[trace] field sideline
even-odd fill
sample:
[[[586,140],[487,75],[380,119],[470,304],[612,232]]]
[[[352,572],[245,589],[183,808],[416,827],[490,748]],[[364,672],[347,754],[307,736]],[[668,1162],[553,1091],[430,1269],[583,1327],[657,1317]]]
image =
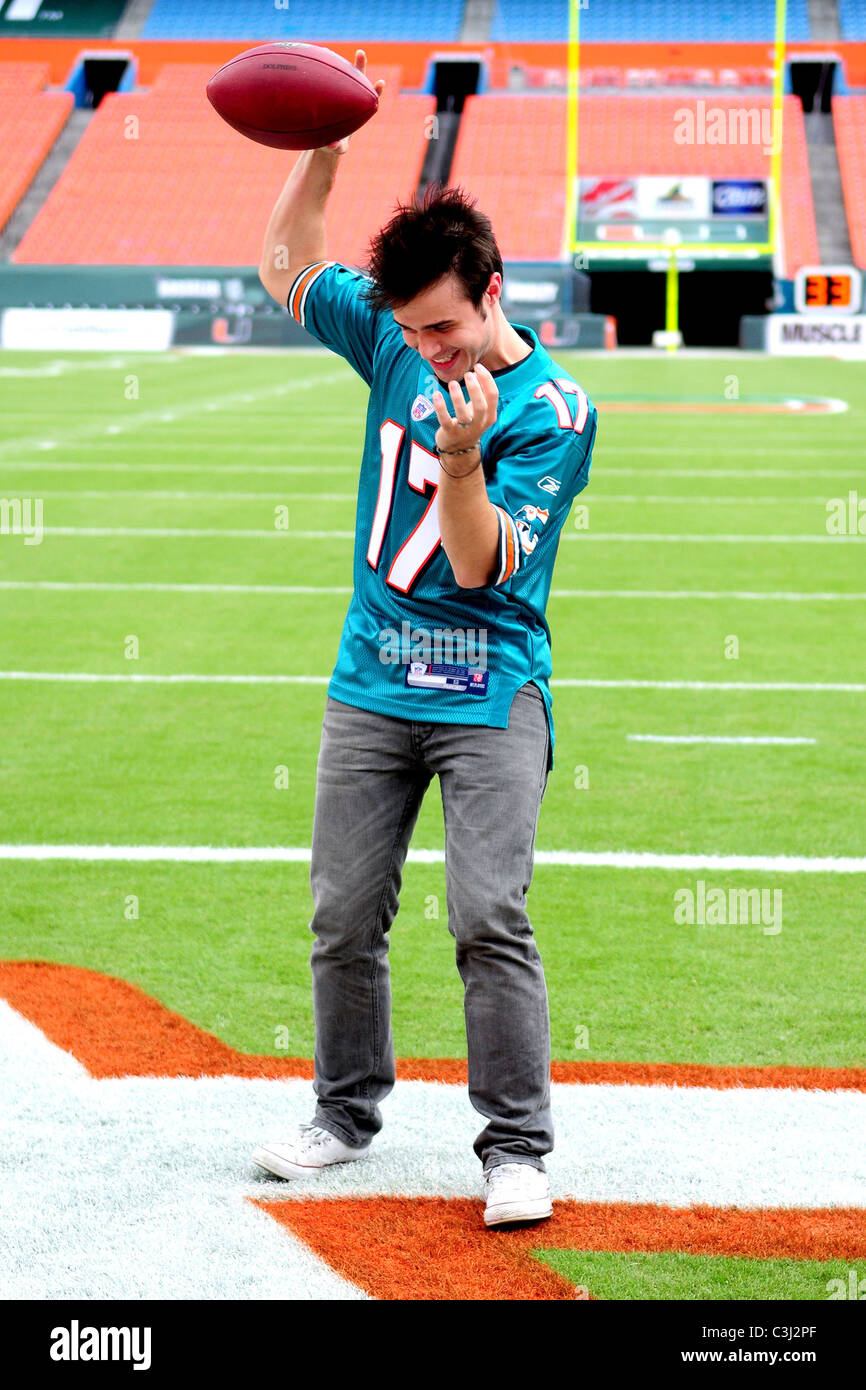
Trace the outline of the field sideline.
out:
[[[866,386],[859,363],[730,356],[577,355],[554,353],[599,405],[599,432],[590,481],[563,533],[548,612],[553,638],[556,761],[541,812],[530,909],[549,985],[554,1060],[728,1068],[864,1068],[864,710],[866,706],[866,538],[849,524],[863,502]],[[367,395],[364,384],[332,354],[57,356],[0,353],[0,499],[42,499],[42,539],[0,532],[0,708],[5,736],[0,784],[1,961],[53,961],[124,981],[240,1054],[311,1059],[309,850],[320,719],[350,591],[355,490]],[[764,1250],[744,1227],[733,1244],[660,1246],[576,1245],[581,1202],[866,1210],[865,1091],[776,1090],[775,1109],[750,1108],[739,1090],[570,1084],[559,1086],[561,1132],[547,1166],[570,1236],[544,1264],[552,1289],[584,1284],[598,1298],[826,1298],[825,1284],[857,1261],[866,1276],[866,1224],[832,1245],[787,1236]],[[248,1272],[257,1240],[279,1250],[296,1297],[393,1297],[346,1245],[341,1255],[276,1206],[297,1195],[243,1163],[265,1122],[308,1118],[310,1082],[220,1078],[93,1080],[78,1053],[0,1002],[0,1049],[33,1089],[14,1103],[20,1134],[3,1159],[10,1216],[21,1215],[22,1240],[3,1256],[12,1297],[35,1297],[27,1267],[47,1219],[42,1190],[20,1168],[44,1114],[61,1143],[68,1094],[82,1101],[68,1139],[80,1161],[82,1201],[97,1182],[87,1149],[103,1103],[120,1145],[137,1094],[154,1136],[178,1125],[159,1163],[177,1166],[177,1202],[189,1201],[195,1175],[181,1155],[182,1107],[225,1180],[187,1220],[192,1271],[215,1212],[244,1197],[266,1202],[243,1216],[200,1296],[177,1270],[158,1297],[271,1297]],[[401,1059],[465,1058],[461,987],[446,922],[441,804],[432,785],[418,821],[391,944],[395,1050]],[[421,1196],[481,1206],[470,1139],[481,1125],[459,1085],[403,1080],[385,1106],[389,1150],[317,1191],[336,1200]],[[107,1287],[112,1257],[82,1216],[61,1258],[92,1291]],[[684,921],[682,905],[706,903],[710,893],[762,903],[762,918]],[[154,1240],[174,1198],[143,1192],[139,1216]],[[426,1106],[447,1137],[422,1161]],[[773,1149],[763,1184],[746,1177],[770,1138]],[[849,520],[844,535],[827,533],[833,505]],[[142,1265],[160,1287],[157,1245]],[[550,1292],[473,1293],[459,1296],[550,1297]]]

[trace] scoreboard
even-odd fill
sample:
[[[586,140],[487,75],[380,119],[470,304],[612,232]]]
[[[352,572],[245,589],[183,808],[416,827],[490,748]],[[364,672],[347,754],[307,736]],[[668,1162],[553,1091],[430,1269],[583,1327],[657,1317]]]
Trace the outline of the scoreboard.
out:
[[[862,309],[862,277],[860,271],[850,266],[830,265],[826,266],[804,266],[797,273],[794,286],[794,299],[797,312],[805,314],[858,314]]]
[[[694,246],[733,246],[766,245],[769,237],[769,196],[766,179],[716,179],[700,176],[581,177],[578,182],[576,243],[600,249],[606,243],[627,243],[635,247],[686,244]]]
[[[853,266],[830,264],[802,266],[797,272],[793,284],[795,313],[779,312],[768,314],[763,321],[764,345],[769,352],[788,355],[804,354],[859,358],[866,356],[866,314],[864,310],[862,273]],[[791,303],[787,294],[784,301]]]

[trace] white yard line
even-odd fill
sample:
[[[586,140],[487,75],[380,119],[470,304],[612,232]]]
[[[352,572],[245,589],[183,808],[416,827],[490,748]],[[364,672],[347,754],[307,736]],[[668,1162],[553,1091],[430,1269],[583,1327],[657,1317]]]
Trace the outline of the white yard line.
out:
[[[738,506],[766,504],[773,505],[785,505],[791,503],[826,506],[827,497],[768,496],[672,495],[654,495],[601,493],[594,490],[585,494],[587,503],[610,502],[633,504],[648,504],[712,506],[717,504]],[[581,499],[584,494],[578,494]]]
[[[799,602],[814,601],[866,601],[866,592],[841,593],[835,592],[745,591],[639,590],[614,589],[594,590],[568,589],[552,589],[549,597],[566,598],[610,598],[680,600],[700,599],[706,600],[781,601]]]
[[[744,871],[766,873],[827,873],[866,874],[866,857],[661,853],[648,851],[535,851],[536,867],[655,869],[681,872],[704,871]],[[262,847],[224,846],[25,844],[0,844],[0,861],[157,862],[194,863],[309,863],[311,854],[309,847],[266,846]],[[443,850],[409,849],[409,861],[421,864],[441,864],[446,861]]]
[[[296,500],[356,502],[357,492],[334,493],[285,491],[277,493],[260,491],[242,492],[215,490],[159,490],[126,488],[108,489],[38,489],[42,498],[105,500],[145,499],[183,501],[192,500],[241,501]],[[593,492],[588,499],[595,503],[655,504],[709,506],[714,504],[737,505],[777,505],[791,503],[826,506],[827,497],[733,496],[641,495]]]
[[[315,586],[150,582],[16,580],[0,580],[0,590],[115,591],[214,593],[219,594],[229,593],[266,595],[273,594],[347,595],[353,592],[351,586]],[[866,592],[840,593],[835,592],[741,591],[719,591],[594,589],[551,589],[550,598],[682,600],[720,600],[818,602],[866,601]]]
[[[235,455],[241,450],[245,458],[249,455],[269,455],[278,457],[305,454],[318,458],[321,454],[347,454],[361,461],[361,444],[323,444],[316,430],[311,430],[308,438],[301,424],[293,427],[291,447],[281,442],[286,430],[284,421],[262,443],[246,437],[238,441],[226,437],[226,426],[215,423],[212,432],[201,428],[190,432],[195,438],[184,443],[173,455],[172,471],[183,471],[186,466],[182,458],[189,452],[210,459],[221,452]],[[60,442],[50,437],[30,444],[30,449],[37,451],[51,451],[63,446],[86,449],[90,459],[94,450],[125,448],[128,452],[134,450],[160,455],[170,452],[175,438],[175,428],[170,435],[143,440],[124,440],[117,437],[125,433],[127,426],[111,425],[102,429],[101,434],[78,443],[65,436]],[[238,467],[238,471],[257,471],[254,464],[247,463]],[[207,409],[219,410],[219,405],[215,404]],[[309,471],[317,471],[314,463]]]
[[[292,684],[327,685],[331,677],[298,675],[190,674],[100,673],[0,671],[0,680],[51,682],[185,684],[239,684],[243,685]]]
[[[822,544],[855,543],[866,545],[866,536],[852,535],[803,534],[785,535],[760,533],[731,534],[723,533],[606,533],[589,530],[581,531],[563,531],[561,538],[566,541],[591,542],[664,543],[701,543],[714,544],[741,543],[757,545],[772,544]]]
[[[817,742],[816,738],[804,737],[692,735],[627,734],[627,741],[667,744],[729,744],[760,745],[811,745]]]
[[[294,465],[290,464],[259,465],[247,464],[200,464],[178,461],[170,463],[144,462],[140,463],[122,462],[32,461],[3,463],[4,474],[18,471],[135,473],[140,472],[169,473],[173,475],[190,472],[211,475],[219,473],[281,475],[301,475],[329,473],[337,473],[358,475],[360,459],[354,466],[316,463]]]
[[[277,685],[290,684],[327,685],[332,677],[321,675],[194,673],[161,674],[114,672],[65,672],[0,670],[0,680],[45,682],[102,683],[203,684]],[[761,682],[580,678],[552,678],[549,683],[552,688],[635,689],[654,689],[700,691],[725,691],[866,693],[866,684],[845,682]]]
[[[108,537],[113,536],[178,538],[195,537],[270,538],[274,537],[337,540],[354,539],[355,531],[303,530],[208,528],[128,527],[118,526],[42,526],[41,533],[48,536]],[[564,531],[560,538],[566,541],[648,543],[743,543],[757,545],[772,543],[789,544],[821,544],[866,543],[866,536],[807,534],[798,535],[701,533],[608,533],[589,531]]]
[[[178,458],[170,462],[132,462],[127,460],[112,462],[86,460],[4,460],[4,471],[163,472],[172,474],[196,472],[209,474],[236,473],[318,474],[322,472],[358,474],[361,453],[360,445],[338,445],[324,446],[316,444],[316,453],[348,453],[357,460],[353,465],[332,465],[313,462],[306,464],[277,464],[269,465],[245,463],[191,463]],[[589,483],[603,472],[604,476],[686,478],[779,478],[796,480],[817,477],[835,479],[850,478],[863,479],[863,468],[839,469],[682,469],[610,467],[598,459]],[[257,452],[268,451],[276,454],[289,451],[270,444],[265,446],[254,446]],[[56,444],[42,439],[33,448],[55,448]],[[595,496],[594,491],[586,491],[587,500]],[[92,443],[100,447],[105,441],[96,439]]]
[[[595,475],[641,477],[696,478],[783,478],[794,479],[819,477],[828,478],[863,478],[863,468],[804,469],[766,468],[755,469],[733,468],[714,468],[694,469],[684,468],[610,467],[602,460],[595,471]],[[786,456],[802,452],[795,450],[783,450]],[[826,449],[806,452],[826,455]],[[667,450],[659,450],[661,454]]]
[[[42,526],[41,533],[47,536],[78,536],[91,538],[120,536],[133,537],[156,537],[172,539],[217,537],[221,538],[290,539],[354,540],[355,531],[328,531],[267,528],[255,529],[216,527],[208,528],[126,527],[112,527]]]
[[[121,368],[134,363],[148,364],[173,360],[166,354],[132,354],[94,360],[87,359],[83,360],[56,359],[36,366],[0,366],[0,379],[9,378],[39,379],[56,377],[72,372],[95,370],[102,371]]]
[[[866,684],[855,683],[775,682],[711,681],[688,680],[600,679],[554,678],[549,682],[552,687],[567,688],[632,689],[654,689],[704,691],[831,692],[866,693]]]
[[[39,488],[39,496],[43,498],[122,500],[127,498],[181,501],[272,501],[289,502],[297,500],[356,502],[357,492],[343,493],[301,492],[290,490],[278,492],[186,491],[173,491],[126,489],[103,490],[85,489],[47,489]],[[819,502],[824,499],[811,499]]]
[[[201,413],[220,411],[275,396],[290,395],[344,380],[344,374],[332,372],[288,382],[278,383],[252,391],[242,391],[185,402],[169,410],[132,411],[108,421],[102,418],[97,422],[67,430],[48,428],[43,436],[29,435],[0,441],[0,456],[5,460],[7,455],[23,449],[58,447],[59,443],[71,445],[78,441],[88,441],[107,434],[116,435],[196,416]]]
[[[631,443],[627,440],[621,443],[606,439],[599,447],[605,454],[622,453],[639,456],[690,457],[712,456],[724,453],[734,440],[727,440],[721,444],[702,446],[687,444],[683,446],[648,445]],[[788,447],[783,443],[774,446],[756,447],[748,446],[749,457],[827,457],[828,444],[823,441],[811,447]],[[834,430],[832,435],[834,450],[841,444],[850,443],[852,448],[862,443],[863,432],[844,437]],[[803,427],[803,418],[797,418],[796,434],[800,437]],[[612,419],[606,422],[606,429],[610,431],[614,423]],[[742,470],[741,476],[747,476],[752,470]],[[742,449],[746,445],[741,442],[735,446]]]
[[[124,592],[128,591],[188,593],[291,595],[307,594],[314,595],[347,595],[353,592],[351,586],[310,586],[188,583],[78,581],[0,581],[0,590],[8,589],[74,591]]]

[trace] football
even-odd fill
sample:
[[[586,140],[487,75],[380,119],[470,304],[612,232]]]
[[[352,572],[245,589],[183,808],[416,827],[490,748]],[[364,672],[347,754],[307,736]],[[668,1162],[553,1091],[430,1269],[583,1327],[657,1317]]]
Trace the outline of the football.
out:
[[[378,109],[378,95],[367,77],[345,59],[325,47],[308,43],[272,42],[253,47],[236,56],[217,71],[207,85],[207,96],[218,114],[239,133],[259,143],[276,148],[301,150],[322,147],[353,133],[367,121]]]

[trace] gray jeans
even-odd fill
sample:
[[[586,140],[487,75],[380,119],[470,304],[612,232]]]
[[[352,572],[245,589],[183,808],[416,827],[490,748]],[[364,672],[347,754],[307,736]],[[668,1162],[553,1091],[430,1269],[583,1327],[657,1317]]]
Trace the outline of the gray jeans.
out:
[[[528,682],[514,696],[507,729],[405,720],[367,711],[327,697],[318,765],[310,879],[315,909],[309,928],[316,936],[311,955],[315,1020],[315,1122],[353,1146],[366,1147],[383,1125],[379,1103],[395,1086],[388,932],[397,912],[403,865],[424,794],[434,774],[439,776],[444,814],[448,928],[456,942],[456,963],[463,982],[470,1101],[489,1122],[472,1145],[485,1169],[507,1161],[527,1162],[544,1171],[543,1157],[554,1147],[550,1102],[550,1031],[547,993],[542,963],[525,907],[531,879],[537,818],[547,782],[548,734],[544,705],[538,687]]]

